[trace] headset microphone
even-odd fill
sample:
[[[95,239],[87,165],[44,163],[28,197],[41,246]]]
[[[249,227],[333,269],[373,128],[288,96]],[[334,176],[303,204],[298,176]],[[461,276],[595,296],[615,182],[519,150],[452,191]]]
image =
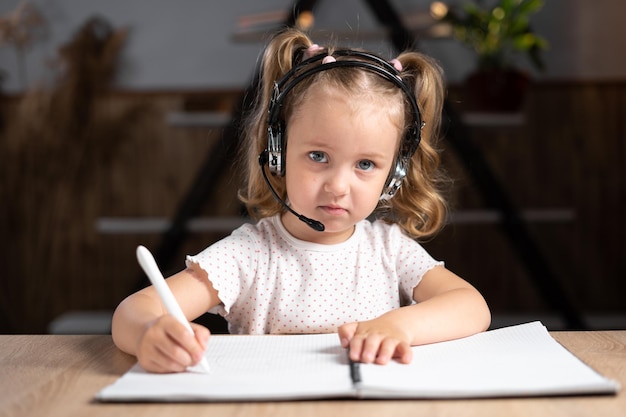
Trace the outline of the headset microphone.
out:
[[[265,166],[268,161],[268,151],[266,150],[259,155],[259,164],[261,165],[261,169],[263,177],[273,195],[280,204],[286,209],[293,214],[300,220],[306,224],[314,230],[321,232],[325,231],[325,227],[321,222],[307,217],[298,213],[289,206],[278,194],[272,185],[268,178],[265,170]]]

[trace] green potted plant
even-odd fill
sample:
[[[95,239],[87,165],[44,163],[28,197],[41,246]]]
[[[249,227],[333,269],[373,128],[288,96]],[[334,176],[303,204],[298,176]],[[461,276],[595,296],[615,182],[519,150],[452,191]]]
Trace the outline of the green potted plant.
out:
[[[525,53],[537,70],[544,70],[544,65],[540,52],[548,46],[546,40],[532,31],[529,21],[531,15],[543,8],[544,0],[477,0],[473,2],[468,2],[459,7],[450,7],[442,19],[453,27],[453,36],[473,49],[477,55],[477,68],[468,78],[469,97],[475,109],[497,111],[514,111],[520,108],[529,79],[529,75],[516,67],[514,59],[516,54]]]

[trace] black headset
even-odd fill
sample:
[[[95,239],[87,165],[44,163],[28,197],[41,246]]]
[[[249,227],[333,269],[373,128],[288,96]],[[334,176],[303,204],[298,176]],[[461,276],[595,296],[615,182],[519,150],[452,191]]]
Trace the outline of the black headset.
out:
[[[375,55],[363,52],[351,50],[337,50],[331,55],[338,56],[356,57],[361,59],[339,60],[307,68],[313,62],[323,59],[327,54],[321,54],[308,59],[295,66],[278,81],[274,83],[274,88],[268,111],[268,141],[266,158],[270,172],[274,175],[284,176],[285,172],[285,152],[286,146],[285,122],[280,118],[282,102],[287,94],[301,81],[316,73],[338,67],[353,67],[362,68],[377,74],[398,86],[405,94],[413,110],[413,121],[403,137],[395,167],[384,188],[380,199],[389,199],[395,195],[407,173],[409,161],[420,144],[422,123],[421,116],[413,91],[399,78],[399,73],[393,65]]]
[[[393,65],[383,59],[368,53],[351,50],[336,50],[332,56],[353,57],[359,59],[346,59],[325,63],[311,67],[309,64],[319,61],[328,55],[323,53],[303,61],[295,66],[278,81],[274,83],[273,91],[268,110],[268,141],[267,148],[258,156],[264,178],[276,199],[288,210],[315,230],[324,231],[324,225],[318,221],[306,217],[297,213],[277,194],[266,175],[264,167],[266,163],[272,175],[285,176],[285,152],[286,146],[285,121],[281,119],[281,109],[284,98],[295,86],[303,80],[319,72],[340,67],[347,67],[360,68],[377,74],[399,87],[405,94],[412,108],[413,120],[402,139],[395,168],[389,177],[381,195],[380,200],[386,200],[391,199],[401,187],[403,181],[407,174],[407,170],[411,157],[418,148],[421,138],[421,129],[424,125],[421,119],[421,115],[413,92],[400,78],[399,73]]]

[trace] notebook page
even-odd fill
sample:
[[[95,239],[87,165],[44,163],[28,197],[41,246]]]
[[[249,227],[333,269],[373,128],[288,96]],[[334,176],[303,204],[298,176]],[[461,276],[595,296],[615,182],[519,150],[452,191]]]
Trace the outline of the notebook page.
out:
[[[345,397],[355,394],[349,374],[346,352],[340,345],[337,334],[317,335],[275,336],[211,336],[206,354],[211,370],[209,374],[192,373],[156,374],[146,372],[136,365],[113,384],[100,392],[96,398],[105,401],[209,401],[264,400],[297,399],[327,397]]]
[[[601,376],[573,355],[552,338],[541,323],[536,322],[489,331],[463,339],[413,348],[414,354],[412,363],[408,365],[393,363],[386,366],[361,365],[362,385],[362,395],[380,397],[445,398],[480,397],[525,396],[594,393],[612,393],[618,389],[617,384]]]

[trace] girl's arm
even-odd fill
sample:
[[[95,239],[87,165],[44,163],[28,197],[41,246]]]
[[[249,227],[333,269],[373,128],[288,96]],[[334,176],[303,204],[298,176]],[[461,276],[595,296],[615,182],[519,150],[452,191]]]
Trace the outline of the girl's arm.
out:
[[[435,267],[426,273],[420,283],[414,289],[413,296],[417,304],[393,310],[373,320],[355,323],[349,323],[339,328],[339,335],[343,346],[350,348],[351,360],[384,364],[394,357],[405,363],[411,362],[412,346],[450,340],[467,336],[486,330],[489,326],[491,319],[489,308],[481,294],[471,285],[444,267]]]
[[[195,335],[191,335],[184,326],[166,312],[154,287],[150,286],[131,295],[121,302],[114,313],[112,321],[112,333],[113,341],[119,349],[136,356],[141,366],[148,371],[159,372],[181,371],[198,362],[202,357],[209,335],[207,328],[191,322]],[[205,271],[197,267],[193,266],[170,277],[166,281],[189,321],[193,320],[220,303],[217,292],[213,287]]]

